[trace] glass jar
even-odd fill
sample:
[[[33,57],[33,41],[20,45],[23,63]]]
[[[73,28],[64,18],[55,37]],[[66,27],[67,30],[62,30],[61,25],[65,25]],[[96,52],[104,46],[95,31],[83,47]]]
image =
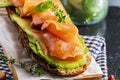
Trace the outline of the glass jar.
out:
[[[106,17],[108,9],[108,0],[61,0],[63,4],[66,9],[66,10],[70,16],[72,21],[77,25],[89,25],[97,23],[104,19]]]

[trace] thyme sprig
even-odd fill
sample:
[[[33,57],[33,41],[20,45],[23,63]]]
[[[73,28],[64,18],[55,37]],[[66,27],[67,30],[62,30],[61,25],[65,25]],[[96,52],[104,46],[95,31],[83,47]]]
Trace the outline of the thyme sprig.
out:
[[[8,58],[6,56],[0,55],[0,60],[3,60],[5,63],[18,64],[22,67],[21,68],[29,67],[28,71],[29,70],[30,73],[31,71],[31,74],[35,74],[39,75],[43,74],[43,68],[39,66],[34,62],[31,63],[31,64],[19,61],[17,61],[13,58],[12,57]]]

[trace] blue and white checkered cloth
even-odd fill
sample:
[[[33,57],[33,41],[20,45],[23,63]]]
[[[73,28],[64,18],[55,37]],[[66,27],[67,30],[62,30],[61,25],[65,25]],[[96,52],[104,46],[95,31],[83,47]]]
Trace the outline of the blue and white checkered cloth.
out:
[[[108,80],[107,64],[106,48],[106,46],[105,39],[103,37],[93,36],[81,36],[84,38],[86,46],[88,47],[90,52],[91,52],[91,54],[96,61],[99,65],[100,66],[103,73],[103,75],[104,79],[102,80]]]
[[[107,65],[106,57],[106,48],[105,39],[103,37],[93,36],[81,36],[84,38],[86,46],[88,47],[91,53],[91,54],[96,61],[100,66],[102,71],[103,71],[103,74],[104,80],[108,80],[107,67],[106,63]],[[7,80],[12,80],[13,79],[12,74],[9,69],[7,64],[5,62],[1,61],[0,62],[0,71],[4,71],[6,74]],[[2,47],[0,44],[0,55],[3,55]]]

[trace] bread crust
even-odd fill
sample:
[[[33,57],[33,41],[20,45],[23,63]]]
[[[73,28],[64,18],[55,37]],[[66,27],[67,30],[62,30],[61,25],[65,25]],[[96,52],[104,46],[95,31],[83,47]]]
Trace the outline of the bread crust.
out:
[[[69,70],[61,69],[59,69],[55,68],[48,64],[46,63],[48,62],[46,62],[36,55],[31,49],[29,45],[29,41],[27,37],[25,32],[19,27],[20,26],[16,24],[18,23],[12,22],[16,25],[14,26],[17,26],[19,35],[19,39],[21,42],[23,46],[26,50],[31,56],[31,58],[35,61],[40,65],[42,66],[48,71],[55,74],[62,76],[72,76],[77,75],[82,73],[87,69],[89,64],[90,64],[91,60],[91,56],[89,52],[87,54],[87,61],[85,65],[84,63],[84,65],[74,69],[69,69],[71,70],[67,69]],[[92,78],[90,77],[85,78],[87,79],[83,78],[81,79],[84,80],[82,79],[86,80],[96,80],[100,79],[101,80],[102,78],[101,74],[100,76],[92,76]],[[14,13],[14,7],[8,7],[7,9],[6,7],[8,14],[9,18],[10,16],[10,15]],[[92,79],[93,78],[95,79]]]

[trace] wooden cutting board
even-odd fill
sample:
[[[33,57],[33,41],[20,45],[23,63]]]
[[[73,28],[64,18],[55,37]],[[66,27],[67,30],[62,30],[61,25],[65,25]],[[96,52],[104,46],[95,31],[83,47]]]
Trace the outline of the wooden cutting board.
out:
[[[16,71],[14,67],[11,63],[8,63],[8,66],[13,76],[13,80],[18,80],[18,77]],[[5,49],[5,48],[2,47],[4,55],[7,57],[8,57],[7,53]]]

